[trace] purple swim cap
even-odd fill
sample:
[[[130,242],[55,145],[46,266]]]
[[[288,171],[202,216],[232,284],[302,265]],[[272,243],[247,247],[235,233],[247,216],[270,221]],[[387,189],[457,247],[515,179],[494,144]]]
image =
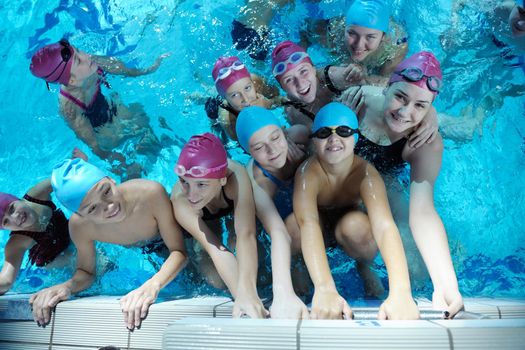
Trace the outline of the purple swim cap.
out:
[[[2,225],[3,218],[5,214],[5,212],[8,206],[13,202],[17,200],[18,200],[18,198],[10,194],[2,192],[0,192],[0,230],[3,226]]]
[[[35,76],[43,79],[49,83],[59,83],[64,85],[68,85],[71,75],[71,67],[73,62],[72,58],[74,51],[67,40],[63,39],[58,43],[47,45],[40,49],[33,55],[30,66],[31,73]]]

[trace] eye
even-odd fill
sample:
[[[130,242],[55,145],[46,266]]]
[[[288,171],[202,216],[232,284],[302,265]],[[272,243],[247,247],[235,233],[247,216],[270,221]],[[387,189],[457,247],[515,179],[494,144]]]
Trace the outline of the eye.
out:
[[[8,219],[6,218],[5,217],[2,221],[2,226],[4,226],[4,227],[8,225]]]
[[[376,35],[374,34],[369,34],[371,35],[367,35],[367,39],[370,40],[376,39]]]
[[[415,105],[417,109],[425,109],[426,106],[423,104],[418,103]]]
[[[10,215],[14,213],[15,209],[13,204],[10,204],[8,210],[8,214],[10,214]]]
[[[404,95],[400,94],[395,94],[394,96],[399,100],[405,102],[405,100],[406,100]]]
[[[248,85],[245,87],[245,91],[250,91],[252,89],[252,85],[250,85],[252,84]]]
[[[111,189],[108,185],[108,188],[104,191],[103,195],[105,196],[108,196],[110,194],[111,190]]]
[[[306,68],[302,68],[304,69],[301,69],[300,73],[302,76],[306,76],[309,72],[310,71]]]
[[[290,85],[292,81],[292,78],[288,77],[289,78],[285,78],[283,82],[283,84],[288,85]]]
[[[198,187],[203,188],[207,187],[209,185],[206,183],[198,183]]]
[[[88,214],[90,214],[94,212],[96,208],[96,205],[91,205],[93,206],[90,206],[88,210]]]
[[[272,141],[276,141],[280,139],[280,134],[278,134],[274,135],[271,139]]]

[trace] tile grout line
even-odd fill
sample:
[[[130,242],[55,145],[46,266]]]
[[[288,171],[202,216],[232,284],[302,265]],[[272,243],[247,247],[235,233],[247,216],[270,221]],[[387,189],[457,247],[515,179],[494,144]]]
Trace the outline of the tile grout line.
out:
[[[54,326],[55,327],[56,309],[56,307],[55,307],[53,312],[52,313],[52,322],[50,335],[49,350],[52,350],[53,346]]]
[[[300,330],[302,323],[302,319],[303,318],[299,319],[296,328],[296,350],[300,350]]]
[[[445,326],[435,322],[431,320],[427,320],[427,322],[429,322],[433,324],[437,325],[445,329],[446,330],[449,342],[449,346],[450,350],[454,350],[454,347],[453,336],[449,328]]]

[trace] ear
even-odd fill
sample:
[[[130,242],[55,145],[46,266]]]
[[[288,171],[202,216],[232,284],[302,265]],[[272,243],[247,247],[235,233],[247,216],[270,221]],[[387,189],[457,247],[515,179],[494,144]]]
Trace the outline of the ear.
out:
[[[218,181],[220,181],[220,185],[223,186],[225,186],[227,183],[227,178],[225,177],[222,178]]]

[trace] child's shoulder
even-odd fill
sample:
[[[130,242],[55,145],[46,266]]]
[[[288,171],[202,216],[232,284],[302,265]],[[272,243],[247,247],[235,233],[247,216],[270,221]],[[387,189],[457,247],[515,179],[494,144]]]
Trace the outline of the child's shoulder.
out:
[[[119,185],[122,190],[127,192],[138,193],[142,196],[149,194],[158,194],[159,192],[166,193],[166,191],[162,184],[156,181],[147,179],[141,179],[134,179],[126,181]]]

